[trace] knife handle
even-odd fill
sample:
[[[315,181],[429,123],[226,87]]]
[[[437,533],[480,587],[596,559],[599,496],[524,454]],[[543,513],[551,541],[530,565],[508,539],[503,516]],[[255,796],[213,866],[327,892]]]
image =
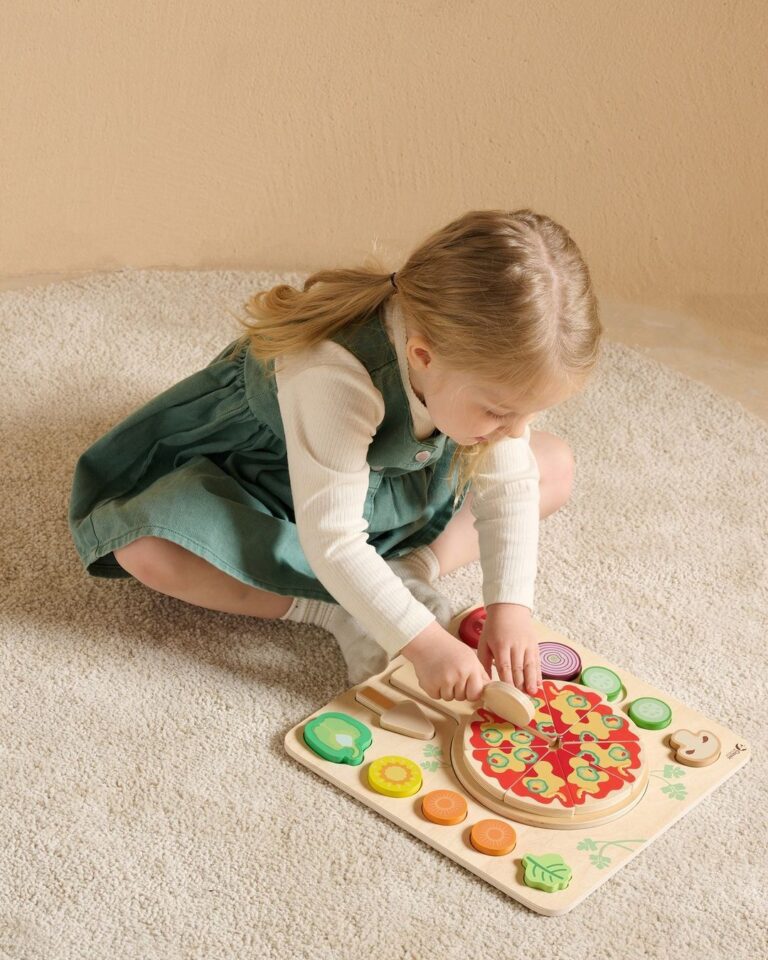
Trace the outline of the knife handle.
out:
[[[363,705],[379,714],[388,709],[395,706],[396,702],[378,690],[371,686],[365,686],[355,692],[355,699]]]

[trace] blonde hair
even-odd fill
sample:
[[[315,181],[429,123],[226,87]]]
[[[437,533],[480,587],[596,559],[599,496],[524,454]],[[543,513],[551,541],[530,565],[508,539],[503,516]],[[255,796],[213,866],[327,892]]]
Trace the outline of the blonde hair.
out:
[[[568,231],[545,215],[526,208],[510,211],[492,209],[470,211],[425,238],[396,272],[397,295],[407,326],[422,335],[444,365],[512,390],[533,391],[553,385],[572,390],[580,388],[597,363],[603,330],[588,268]],[[251,354],[263,361],[313,345],[352,323],[364,323],[394,292],[388,270],[377,256],[368,256],[361,267],[319,270],[307,278],[302,292],[284,283],[254,294],[244,306],[255,323],[232,314],[245,329],[233,352],[247,339]],[[458,468],[454,506],[474,475],[483,470],[493,439],[474,445],[457,445],[450,463],[449,474]]]

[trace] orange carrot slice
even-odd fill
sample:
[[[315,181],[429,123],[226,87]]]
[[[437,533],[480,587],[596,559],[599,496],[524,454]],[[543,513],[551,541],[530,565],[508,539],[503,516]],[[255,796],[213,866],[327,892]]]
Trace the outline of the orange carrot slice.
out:
[[[427,819],[435,823],[443,825],[453,825],[461,822],[466,818],[468,809],[466,799],[457,792],[445,789],[438,789],[425,794],[422,800],[422,812]]]
[[[470,839],[473,846],[482,853],[494,856],[501,856],[510,852],[516,846],[516,831],[507,823],[497,819],[485,819],[475,823],[470,832]]]

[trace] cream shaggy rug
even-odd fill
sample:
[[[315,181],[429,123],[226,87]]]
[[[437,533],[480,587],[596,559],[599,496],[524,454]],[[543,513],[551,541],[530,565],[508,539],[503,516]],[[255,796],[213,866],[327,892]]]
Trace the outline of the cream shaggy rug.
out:
[[[153,592],[135,580],[94,580],[85,575],[68,534],[66,514],[74,461],[92,441],[149,398],[205,364],[238,332],[224,306],[237,310],[251,292],[281,279],[298,285],[302,274],[125,270],[0,294],[3,434],[0,803],[0,957],[23,960],[85,958],[282,958],[400,960],[540,957],[615,960],[676,955],[739,958],[766,956],[766,714],[768,426],[739,405],[622,345],[607,344],[601,369],[583,395],[538,419],[536,426],[567,438],[577,457],[576,487],[567,506],[542,522],[535,617],[739,732],[753,746],[753,759],[569,914],[558,918],[536,915],[289,758],[282,745],[286,731],[347,687],[343,660],[332,636],[316,627],[216,613]],[[480,599],[480,564],[473,564],[439,581],[444,592],[467,605]]]

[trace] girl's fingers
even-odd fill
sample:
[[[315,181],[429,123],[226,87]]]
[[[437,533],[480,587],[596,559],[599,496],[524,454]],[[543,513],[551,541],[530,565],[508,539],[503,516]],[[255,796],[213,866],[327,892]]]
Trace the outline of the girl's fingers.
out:
[[[526,662],[525,671],[526,691],[531,695],[535,694],[539,687],[537,681],[537,671],[536,664],[530,659]]]
[[[490,676],[493,660],[493,656],[487,646],[480,645],[482,646],[478,649],[478,657],[486,673]]]
[[[501,681],[513,683],[512,676],[512,667],[507,663],[497,663],[497,670]]]
[[[481,698],[484,687],[490,678],[484,675],[480,676],[474,674],[467,680],[465,699],[472,701],[476,701]]]
[[[501,681],[512,683],[512,665],[510,661],[510,651],[502,649],[495,654],[495,658],[496,666],[499,677]],[[488,675],[491,675],[490,664],[487,668]]]
[[[512,672],[514,685],[522,691],[525,685],[523,665],[524,649],[516,648],[513,653]]]

